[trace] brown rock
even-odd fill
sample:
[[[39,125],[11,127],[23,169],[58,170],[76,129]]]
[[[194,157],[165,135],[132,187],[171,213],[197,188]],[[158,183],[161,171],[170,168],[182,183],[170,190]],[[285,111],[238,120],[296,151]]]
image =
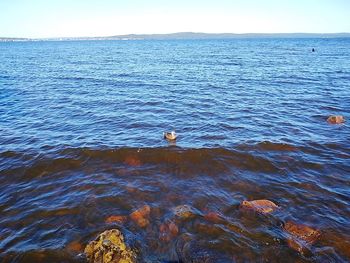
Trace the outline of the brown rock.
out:
[[[320,231],[314,229],[306,225],[298,224],[290,221],[285,223],[284,228],[289,234],[290,236],[287,241],[288,245],[293,249],[301,253],[305,253],[311,245],[315,243],[319,238],[321,233],[320,232]]]
[[[136,210],[130,214],[131,219],[136,220],[139,218],[144,217],[148,217],[150,213],[151,209],[149,205],[145,205],[140,208]]]
[[[302,254],[304,254],[306,251],[306,245],[301,241],[294,238],[291,238],[291,237],[287,239],[287,243],[289,247],[298,252]]]
[[[115,215],[116,216],[111,216],[106,219],[105,222],[108,223],[120,223],[122,224],[126,222],[127,220],[127,216]]]
[[[302,240],[309,244],[313,244],[319,237],[320,235],[320,231],[314,229],[306,225],[298,224],[297,224],[293,222],[289,221],[285,223],[284,228],[288,233],[292,235],[292,236]]]
[[[172,236],[177,236],[179,232],[178,226],[173,222],[170,222],[168,225],[169,230]]]
[[[169,242],[171,238],[168,227],[166,223],[164,223],[160,225],[159,230],[159,238],[160,240],[165,242]]]
[[[322,238],[320,238],[320,242],[323,246],[327,246],[334,247],[337,252],[347,258],[348,262],[350,262],[350,235],[347,233],[341,233],[333,231],[330,231],[326,232],[322,232]]]
[[[339,116],[335,115],[331,115],[333,116],[329,116],[327,119],[327,122],[331,124],[340,124],[345,122],[345,118],[343,116],[337,115]]]
[[[169,242],[172,238],[177,236],[179,231],[177,225],[173,222],[168,222],[160,225],[159,230],[159,239],[166,242]]]
[[[173,213],[178,217],[182,219],[186,219],[191,218],[195,216],[194,211],[191,206],[185,205],[181,205],[172,209]]]
[[[149,220],[148,220],[150,213],[151,209],[150,206],[146,205],[144,205],[144,206],[138,209],[130,214],[130,218],[138,225],[143,228],[144,227],[145,227],[149,224]]]
[[[83,251],[83,249],[82,244],[77,241],[72,241],[74,242],[69,243],[66,248],[70,251],[78,253],[79,252]]]
[[[240,208],[244,209],[248,209],[264,214],[270,213],[274,211],[279,208],[276,204],[271,201],[267,200],[254,200],[252,201],[243,201],[240,206]]]
[[[142,228],[147,227],[150,223],[148,219],[141,217],[143,218],[140,218],[135,221],[138,226]]]
[[[220,223],[224,221],[218,213],[214,212],[211,211],[204,215],[204,218],[208,221],[214,223]]]
[[[168,224],[164,223],[160,225],[159,230],[161,232],[166,232],[167,230],[167,225]]]

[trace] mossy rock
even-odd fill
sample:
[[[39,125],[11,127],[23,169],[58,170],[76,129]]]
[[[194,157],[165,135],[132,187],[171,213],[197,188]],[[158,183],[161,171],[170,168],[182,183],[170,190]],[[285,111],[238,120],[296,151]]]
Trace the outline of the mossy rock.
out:
[[[99,235],[95,240],[90,242],[85,248],[84,252],[87,258],[89,263],[136,263],[136,253],[130,248],[125,244],[124,237],[120,231],[116,229],[112,229],[104,232]]]

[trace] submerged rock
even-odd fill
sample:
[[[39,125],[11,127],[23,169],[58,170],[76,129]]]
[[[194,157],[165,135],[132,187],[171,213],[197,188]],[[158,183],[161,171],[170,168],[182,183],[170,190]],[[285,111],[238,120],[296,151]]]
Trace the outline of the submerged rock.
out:
[[[267,200],[261,199],[263,200],[244,201],[241,203],[240,208],[242,209],[246,209],[251,210],[264,214],[270,213],[274,211],[279,208],[276,204],[269,200]]]
[[[195,237],[187,233],[185,233],[178,237],[175,247],[176,252],[178,256],[178,262],[189,263],[225,263],[232,262],[231,258],[222,251],[218,251],[211,248],[211,241],[203,239],[195,239]]]
[[[199,244],[193,237],[188,234],[185,234],[181,235],[177,243],[176,244],[176,252],[179,258],[180,263],[181,262],[202,263],[216,262],[211,258],[211,255],[206,251],[207,250],[202,248]]]
[[[184,219],[193,218],[195,215],[194,210],[191,206],[187,205],[181,205],[172,209],[173,213],[178,217],[182,219]]]
[[[345,122],[345,118],[343,116],[337,115],[333,115],[331,116],[330,116],[327,118],[327,122],[331,124],[340,124]]]
[[[89,263],[131,263],[136,262],[136,253],[130,248],[126,245],[124,241],[124,237],[120,231],[116,229],[112,229],[104,232],[99,235],[95,240],[90,242],[85,248],[84,252],[87,258]]]
[[[225,232],[221,227],[216,225],[198,222],[195,222],[194,227],[195,231],[200,234],[209,237],[216,237],[221,235],[225,233]]]
[[[105,222],[108,223],[118,223],[122,224],[126,222],[127,220],[127,216],[115,215],[116,216],[111,216],[107,218],[106,218]]]
[[[159,230],[159,239],[162,241],[168,242],[178,235],[179,231],[178,227],[174,222],[170,221],[171,222],[166,222],[160,225]]]
[[[77,253],[82,251],[83,249],[83,247],[81,243],[77,241],[72,241],[74,242],[69,243],[66,247],[68,251],[74,252]]]
[[[320,242],[322,246],[333,247],[337,253],[341,255],[348,260],[346,261],[350,263],[350,237],[349,233],[344,232],[340,233],[330,229],[329,228],[327,232],[322,232],[322,238],[320,238]]]
[[[225,221],[221,216],[219,213],[211,211],[210,211],[204,215],[204,218],[208,221],[216,224],[220,223],[224,223]]]
[[[308,248],[318,240],[321,234],[318,230],[312,228],[306,225],[298,224],[297,224],[293,222],[289,221],[284,224],[284,229],[288,232],[290,236],[287,241],[288,245],[293,249],[301,253],[303,253],[308,250]]]
[[[151,209],[149,205],[144,205],[144,206],[136,210],[130,214],[130,218],[140,227],[143,228],[149,225],[149,217]]]

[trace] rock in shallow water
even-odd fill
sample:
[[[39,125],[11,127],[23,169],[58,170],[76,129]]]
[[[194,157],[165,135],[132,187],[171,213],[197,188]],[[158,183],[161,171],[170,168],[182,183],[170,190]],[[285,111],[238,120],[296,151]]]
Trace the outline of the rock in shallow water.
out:
[[[289,221],[285,223],[284,228],[289,234],[290,236],[287,241],[288,245],[293,249],[301,253],[305,253],[311,245],[315,243],[319,238],[321,234],[318,230],[312,228],[306,225],[298,224],[297,224],[293,222]]]
[[[67,250],[73,252],[77,253],[82,251],[83,249],[82,245],[81,243],[77,241],[72,241],[74,242],[69,243],[66,248],[69,249]]]
[[[168,222],[166,222],[160,225],[159,230],[159,238],[161,241],[168,242],[178,235],[179,231],[178,227],[174,222],[170,221]]]
[[[254,211],[264,214],[270,213],[274,211],[279,208],[276,204],[269,200],[255,200],[251,201],[243,201],[240,206],[241,209],[253,210]]]
[[[126,245],[124,241],[124,237],[120,231],[116,229],[112,229],[104,232],[99,235],[95,240],[90,242],[85,248],[84,252],[87,257],[89,263],[132,263],[136,262],[136,253],[130,248]]]
[[[333,115],[331,116],[330,116],[327,118],[327,122],[331,124],[340,124],[345,122],[345,118],[343,116],[339,115]]]
[[[140,227],[143,228],[150,224],[149,219],[151,209],[149,205],[144,205],[144,206],[136,210],[130,214],[130,218]]]
[[[122,224],[126,222],[127,220],[127,216],[117,215],[113,215],[115,216],[111,216],[107,218],[106,218],[105,222],[108,223],[118,223]]]
[[[217,262],[224,263],[231,263],[232,261],[230,257],[221,251],[215,251],[209,247],[210,241],[202,239],[195,239],[195,237],[189,234],[185,233],[180,236],[177,241],[175,249],[179,259],[179,262],[188,263],[219,263]]]
[[[194,210],[191,206],[187,205],[181,205],[172,209],[172,210],[174,214],[175,215],[181,219],[186,219],[195,217],[195,214]]]
[[[204,216],[204,218],[208,221],[216,224],[220,223],[224,223],[225,222],[224,220],[219,213],[211,211],[207,213]]]

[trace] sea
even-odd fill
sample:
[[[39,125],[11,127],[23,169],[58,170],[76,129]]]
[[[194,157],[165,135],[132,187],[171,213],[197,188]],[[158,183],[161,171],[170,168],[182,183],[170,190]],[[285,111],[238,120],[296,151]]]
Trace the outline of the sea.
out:
[[[350,262],[350,38],[243,38],[239,39],[88,41],[32,41],[0,43],[0,262],[87,262],[84,247],[105,230],[119,229],[124,236],[126,244],[137,253],[137,262]],[[266,213],[256,209],[244,209],[242,201],[269,200],[279,207]],[[320,234],[311,242],[296,230],[305,228]],[[142,224],[129,215],[145,208],[149,210]],[[332,115],[343,115],[346,122],[331,125],[326,119]],[[178,136],[176,141],[165,140],[162,133],[175,131]],[[286,231],[286,224],[294,224],[296,231]]]

